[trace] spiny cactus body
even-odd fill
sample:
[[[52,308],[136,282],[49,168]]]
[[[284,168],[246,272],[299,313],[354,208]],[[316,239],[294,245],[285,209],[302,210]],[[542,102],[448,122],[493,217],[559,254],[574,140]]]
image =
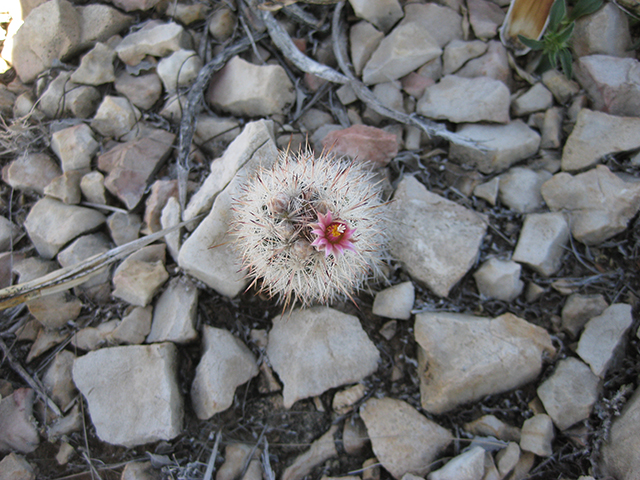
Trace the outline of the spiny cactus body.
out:
[[[384,229],[386,205],[382,200],[379,186],[374,180],[374,174],[363,165],[324,154],[317,158],[309,151],[295,155],[283,152],[273,168],[258,171],[242,188],[239,195],[234,201],[234,220],[231,228],[247,274],[260,289],[271,297],[277,297],[286,307],[298,301],[303,306],[319,303],[327,304],[339,298],[348,297],[362,286],[367,279],[378,276],[383,257],[385,240]]]

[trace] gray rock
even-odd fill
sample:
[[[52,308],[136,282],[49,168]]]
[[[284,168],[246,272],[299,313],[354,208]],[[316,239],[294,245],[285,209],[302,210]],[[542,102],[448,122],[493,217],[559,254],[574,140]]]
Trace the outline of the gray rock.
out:
[[[97,43],[94,48],[84,55],[81,60],[80,66],[72,73],[70,78],[74,83],[97,86],[115,81],[115,71],[113,63],[116,57],[115,50],[108,46],[102,43]]]
[[[111,332],[106,337],[107,341],[119,344],[142,344],[149,333],[151,329],[152,315],[152,307],[135,307],[128,313],[127,313]]]
[[[365,385],[361,383],[358,383],[354,385],[338,392],[334,396],[332,402],[332,409],[336,412],[342,415],[351,411],[356,403],[362,399],[366,393],[366,389]]]
[[[509,123],[509,112],[510,94],[508,89],[502,82],[486,77],[481,77],[470,79],[451,74],[442,78],[438,83],[427,88],[417,105],[416,112],[430,118],[447,120],[457,123],[486,121],[504,123]]]
[[[91,160],[98,149],[100,145],[95,139],[92,131],[90,127],[83,123],[77,125],[59,130],[54,133],[51,138],[51,148],[60,160],[63,173],[74,170],[86,173],[91,169]]]
[[[579,294],[572,294],[567,299],[564,305],[561,313],[562,323],[562,329],[568,332],[572,338],[576,338],[586,323],[592,318],[599,315],[608,307],[608,303],[602,294],[585,295]]]
[[[282,67],[278,65],[268,65],[260,66],[252,64],[237,56],[229,60],[223,69],[213,77],[206,95],[206,101],[214,108],[239,116],[257,117],[284,113],[286,107],[295,101],[295,90],[293,85]]]
[[[147,110],[154,106],[160,98],[162,93],[162,84],[158,75],[154,72],[149,73],[137,76],[132,75],[124,70],[117,74],[114,84],[116,91],[128,99],[135,106],[143,110]]]
[[[107,252],[111,246],[107,237],[101,233],[87,235],[81,236],[59,253],[57,257],[58,261],[62,267],[70,267],[93,256]],[[107,301],[110,293],[110,268],[106,267],[99,270],[89,279],[78,286],[78,289],[83,291],[91,298],[96,301]]]
[[[108,202],[106,190],[104,184],[104,176],[99,171],[92,171],[82,176],[80,183],[80,189],[82,194],[88,202],[98,205],[107,205]]]
[[[125,64],[134,66],[140,63],[145,56],[149,55],[159,57],[164,57],[178,50],[191,48],[192,44],[191,38],[189,34],[183,27],[176,23],[164,23],[151,21],[147,23],[144,27],[129,34],[120,42],[116,48],[116,52],[118,56]]]
[[[495,206],[498,197],[500,181],[500,177],[494,177],[493,179],[485,183],[477,185],[472,192],[475,196],[483,199],[493,206]]]
[[[586,325],[578,343],[577,353],[584,361],[590,365],[592,371],[599,377],[603,378],[609,368],[616,360],[616,356],[620,354],[626,341],[625,337],[633,322],[630,304],[613,304],[604,310],[602,314],[589,320]]]
[[[476,142],[480,148],[456,144],[452,144],[450,148],[450,158],[456,162],[475,167],[482,173],[491,173],[505,170],[518,161],[531,157],[537,152],[540,142],[540,136],[519,119],[504,125],[464,124],[459,127],[457,133],[462,136]]]
[[[574,31],[571,37],[571,46],[577,58],[595,54],[610,55],[620,57],[634,56],[631,50],[632,40],[629,29],[628,17],[622,9],[613,4],[606,3],[603,8],[592,14],[581,18],[576,21]]]
[[[640,387],[635,392],[626,404],[621,416],[615,419],[612,426],[607,441],[603,444],[600,465],[603,475],[610,475],[621,480],[632,480],[640,476],[640,459],[637,453],[640,449]]]
[[[378,460],[382,465],[394,478],[399,480],[407,473],[412,473],[419,476],[424,476],[429,472],[431,463],[451,442],[453,438],[450,432],[424,416],[406,402],[390,398],[371,398],[360,408],[360,415],[366,426],[373,450]]]
[[[272,134],[272,123],[265,120],[248,124],[245,128],[247,135],[243,140],[233,143],[227,150],[229,160],[238,161],[239,169],[233,178],[216,197],[210,212],[181,247],[179,255],[179,265],[188,273],[222,294],[231,297],[235,296],[245,288],[248,282],[241,271],[241,261],[231,244],[231,238],[228,231],[232,213],[231,209],[232,198],[251,173],[260,166],[266,168],[273,164],[278,154]],[[243,156],[238,160],[230,155],[235,150]],[[228,166],[222,168],[232,174],[234,169],[228,170]]]
[[[119,322],[116,320],[105,321],[101,323],[96,327],[86,327],[80,330],[72,337],[70,342],[73,347],[77,349],[88,351],[96,350],[101,346],[106,344],[110,336],[117,327]]]
[[[232,35],[237,22],[237,17],[230,8],[226,7],[216,8],[208,22],[208,31],[211,36],[219,42],[222,43]]]
[[[72,378],[72,369],[76,356],[68,350],[61,350],[53,359],[47,368],[42,378],[42,382],[47,392],[62,411],[66,411],[68,407],[77,395],[77,391]]]
[[[144,247],[127,257],[116,269],[113,276],[113,283],[115,287],[112,295],[134,305],[145,307],[169,277],[164,267],[165,255],[165,244]]]
[[[183,421],[183,402],[178,381],[178,355],[176,347],[169,343],[144,346],[127,346],[107,348],[86,354],[75,361],[73,368],[73,380],[77,387],[87,400],[89,412],[98,437],[104,442],[131,447],[161,440],[170,440],[182,433]]]
[[[544,406],[545,410],[549,415],[558,429],[565,430],[576,423],[588,418],[598,397],[599,391],[599,379],[586,364],[575,358],[569,357],[558,362],[555,372],[538,386],[537,393]]]
[[[448,75],[454,73],[464,65],[467,61],[482,55],[487,51],[488,44],[480,40],[466,41],[454,39],[445,46],[443,57],[443,74]]]
[[[556,211],[555,213],[528,214],[525,218],[524,224],[512,259],[526,265],[544,276],[551,276],[562,267],[562,257],[569,238],[569,226],[563,214]]]
[[[205,326],[203,328],[203,352],[201,360],[196,369],[196,374],[191,389],[191,399],[194,410],[199,419],[206,420],[230,407],[233,402],[234,393],[237,387],[245,383],[258,374],[258,368],[254,357],[250,350],[238,339],[226,330]]]
[[[397,0],[383,0],[375,2],[371,2],[366,0],[349,0],[356,16],[369,22],[379,29],[385,32],[391,29],[396,22],[404,16],[404,13],[401,6]]]
[[[482,480],[485,472],[485,450],[479,446],[475,446],[451,459],[441,468],[428,474],[427,480]]]
[[[374,300],[372,314],[384,317],[405,320],[410,319],[413,306],[415,299],[415,289],[411,281],[407,281],[385,289],[377,293]]]
[[[44,197],[35,204],[31,209],[24,224],[27,233],[41,256],[46,259],[52,259],[62,247],[73,239],[96,228],[106,220],[103,214],[91,209],[72,205],[68,205],[48,197]]]
[[[166,204],[162,211],[160,221],[162,229],[167,229],[175,226],[179,224],[181,220],[181,211],[179,201],[177,198],[172,196],[168,199]],[[171,256],[177,264],[178,261],[180,248],[181,244],[181,231],[179,229],[165,235],[164,239],[167,245],[167,248]]]
[[[210,154],[217,157],[221,151],[241,133],[241,129],[239,121],[232,117],[220,117],[202,114],[196,117],[196,125],[194,141],[201,149]]]
[[[126,29],[134,22],[135,18],[132,16],[124,14],[117,9],[108,5],[100,4],[88,4],[86,5],[77,5],[76,9],[80,15],[81,32],[80,45],[82,49],[86,49],[98,42],[108,43],[111,38]]]
[[[590,55],[578,59],[575,70],[578,81],[587,92],[593,103],[593,109],[614,115],[634,117],[640,116],[640,62],[634,58],[621,58],[604,55]]]
[[[499,473],[503,479],[515,468],[520,458],[521,450],[518,444],[510,441],[506,448],[503,449],[496,454],[496,462]]]
[[[154,310],[153,321],[150,332],[146,340],[147,343],[170,341],[174,343],[187,343],[197,339],[198,334],[195,328],[198,290],[192,282],[185,278],[175,277],[169,283],[167,287],[157,300]]]
[[[120,138],[131,131],[136,123],[140,120],[141,114],[139,110],[129,102],[126,98],[107,95],[102,101],[91,123],[91,127],[103,136],[108,137]]]
[[[24,480],[35,480],[36,478],[35,472],[33,468],[25,458],[21,455],[11,452],[4,457],[0,463],[0,471],[3,477],[7,479]]]
[[[219,468],[216,474],[216,480],[233,480],[239,478],[243,480],[251,480],[245,476],[242,476],[246,467],[254,458],[259,460],[261,453],[261,449],[248,444],[236,443],[226,445],[224,453],[224,462]]]
[[[272,367],[284,384],[284,407],[289,408],[298,400],[322,394],[328,389],[359,381],[376,371],[380,357],[378,351],[362,328],[357,318],[327,307],[313,307],[308,309],[292,311],[274,318],[270,333],[266,352]]]
[[[504,22],[505,14],[498,5],[492,2],[484,0],[468,0],[467,4],[469,12],[469,22],[477,38],[484,40],[490,39],[496,36],[498,27]]]
[[[181,49],[160,60],[156,69],[159,76],[165,88],[166,92],[173,92],[179,87],[189,86],[196,78],[203,65],[202,61],[194,50]]]
[[[552,177],[551,173],[545,170],[535,171],[528,168],[520,167],[514,167],[500,176],[499,185],[500,200],[508,207],[520,213],[529,213],[540,209],[544,204],[541,193],[541,186]]]
[[[13,243],[17,238],[20,234],[20,229],[8,219],[4,217],[0,216],[0,252],[9,251],[13,250]]]
[[[107,225],[111,234],[111,236],[116,246],[120,246],[135,240],[138,238],[141,225],[141,219],[139,215],[131,213],[116,212],[107,217]]]
[[[557,70],[552,69],[543,73],[541,78],[542,82],[552,93],[557,102],[563,105],[566,104],[575,95],[580,91],[579,85],[575,82],[569,79],[562,73]]]
[[[380,43],[365,66],[362,74],[363,82],[368,85],[393,81],[407,74],[442,54],[442,49],[438,46],[437,42],[423,27],[418,20],[407,23],[401,23],[390,32]]]
[[[39,108],[47,117],[52,118],[60,117],[69,114],[73,117],[82,118],[88,118],[94,113],[100,101],[101,97],[100,93],[95,87],[75,84],[71,81],[69,72],[60,72],[56,78],[50,83],[45,91],[40,98]]]
[[[555,437],[553,422],[549,416],[545,414],[537,414],[526,420],[523,425],[521,435],[520,446],[522,450],[534,453],[536,455],[546,457],[552,455],[553,451],[551,444]]]
[[[483,415],[483,416],[469,423],[464,424],[464,429],[475,436],[491,436],[507,442],[519,442],[520,438],[520,429],[507,424],[493,415]]]
[[[463,39],[462,16],[454,9],[439,5],[436,3],[409,3],[405,5],[405,17],[399,24],[418,22],[422,28],[430,34],[438,46],[442,48],[446,46],[450,41],[458,39]]]
[[[329,459],[338,455],[338,452],[335,446],[335,436],[338,430],[338,425],[333,425],[326,433],[312,443],[309,450],[295,458],[292,464],[283,471],[282,480],[301,480],[310,473],[317,466],[323,463]]]
[[[542,128],[542,132],[540,147],[542,149],[557,149],[561,147],[562,143],[563,131],[562,131],[564,115],[564,110],[560,107],[554,107],[546,110],[544,114],[544,118]]]
[[[507,50],[500,41],[493,40],[488,42],[488,47],[486,53],[479,57],[470,60],[460,69],[455,73],[459,76],[468,78],[483,77],[485,76],[502,82],[509,87],[511,82],[511,70],[509,66]]]
[[[384,37],[384,34],[378,30],[372,25],[364,20],[350,27],[349,39],[350,37],[350,51],[351,59],[356,75],[360,75],[373,53],[377,48]]]
[[[484,262],[474,274],[474,278],[479,292],[483,297],[496,299],[508,302],[512,301],[521,294],[524,287],[524,283],[520,278],[521,266],[515,262],[502,260],[493,257]]]
[[[516,98],[511,105],[513,115],[517,117],[529,115],[529,114],[547,109],[553,106],[553,96],[549,90],[541,83],[537,83],[523,94]]]
[[[430,413],[439,414],[471,401],[477,400],[487,395],[497,394],[528,383],[538,376],[542,367],[543,355],[552,355],[555,351],[547,331],[508,313],[494,319],[482,318],[469,315],[440,312],[416,313],[415,335],[418,346],[418,370],[421,382],[421,399],[423,408]]]
[[[45,188],[44,193],[48,196],[61,201],[66,204],[73,205],[80,203],[81,197],[80,182],[82,175],[82,173],[78,171],[69,171],[53,179]]]
[[[451,289],[467,272],[474,264],[487,227],[484,217],[429,191],[413,177],[404,177],[396,190],[391,208],[391,218],[402,218],[402,227],[397,230],[390,240],[389,248],[393,256],[403,263],[412,277],[424,283],[439,296],[446,297]]]
[[[33,412],[34,390],[27,388],[18,388],[10,395],[0,400],[0,424],[3,434],[0,440],[0,451],[14,450],[23,453],[29,453],[34,451],[38,447],[39,441],[38,431],[33,421]]]
[[[404,106],[404,99],[401,90],[401,86],[399,81],[377,83],[372,89],[372,91],[377,100],[384,106],[401,112],[406,113]],[[367,105],[361,117],[367,125],[379,127],[387,119]]]
[[[626,229],[629,221],[637,212],[640,207],[640,184],[634,181],[628,181],[615,175],[606,166],[598,165],[595,169],[573,176],[564,172],[555,175],[542,186],[542,194],[545,201],[552,211],[561,211],[568,215],[572,235],[579,241],[589,245],[595,245]]]

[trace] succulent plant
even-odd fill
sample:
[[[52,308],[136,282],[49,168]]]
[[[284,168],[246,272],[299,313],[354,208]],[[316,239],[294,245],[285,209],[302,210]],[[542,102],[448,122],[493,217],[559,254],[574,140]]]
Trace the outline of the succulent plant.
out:
[[[340,298],[351,297],[368,279],[379,276],[384,256],[385,237],[384,230],[386,203],[382,200],[380,184],[375,181],[375,174],[363,164],[338,158],[324,151],[317,159],[309,150],[296,153],[283,152],[272,168],[259,170],[242,187],[233,205],[234,215],[231,230],[247,275],[260,291],[278,299],[286,308],[298,302],[304,307],[316,303],[328,304]]]

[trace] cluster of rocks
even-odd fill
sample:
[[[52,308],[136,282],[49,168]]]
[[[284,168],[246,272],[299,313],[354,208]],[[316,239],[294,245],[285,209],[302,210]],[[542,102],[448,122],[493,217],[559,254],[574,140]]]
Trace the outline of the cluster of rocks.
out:
[[[616,154],[632,168],[640,159],[625,154],[640,149],[640,63],[628,53],[632,43],[627,18],[613,3],[577,22],[573,43],[577,83],[554,69],[523,88],[509,66],[509,53],[496,37],[508,1],[443,0],[441,4],[349,1],[359,21],[348,28],[351,65],[381,104],[392,109],[450,123],[473,144],[451,144],[448,158],[471,173],[454,187],[478,207],[459,204],[429,190],[413,176],[405,175],[394,185],[389,249],[410,279],[377,292],[371,313],[386,320],[379,335],[391,341],[400,322],[413,320],[422,411],[437,415],[538,381],[546,363],[554,365],[530,405],[530,419],[512,426],[489,414],[461,427],[471,444],[447,461],[440,458],[455,436],[402,399],[370,397],[364,380],[379,368],[380,351],[355,317],[325,306],[298,310],[273,318],[270,330],[252,329],[249,339],[240,339],[228,330],[198,323],[198,293],[202,284],[223,296],[235,297],[248,287],[228,234],[233,194],[254,169],[274,163],[280,148],[310,143],[358,161],[368,161],[385,176],[387,166],[401,150],[420,151],[432,141],[416,127],[392,123],[359,101],[348,84],[335,90],[345,112],[340,124],[326,111],[310,107],[295,124],[282,125],[298,94],[286,71],[261,47],[231,59],[209,84],[204,100],[215,113],[197,113],[192,161],[210,164],[208,177],[191,188],[187,205],[181,210],[173,161],[177,127],[182,117],[187,91],[206,62],[197,49],[205,34],[222,43],[233,34],[237,14],[223,6],[210,13],[203,5],[134,0],[76,6],[67,0],[48,0],[14,13],[2,56],[14,66],[19,78],[0,88],[0,108],[5,116],[47,126],[49,150],[17,152],[1,173],[9,187],[37,198],[21,225],[0,216],[0,285],[27,282],[186,220],[190,226],[130,255],[112,271],[107,267],[73,290],[29,301],[29,317],[14,331],[17,341],[31,341],[27,363],[69,340],[79,356],[61,347],[40,377],[47,393],[63,413],[49,417],[46,438],[59,442],[58,463],[65,464],[75,451],[66,436],[83,425],[77,396],[82,393],[97,435],[103,442],[131,447],[182,435],[186,401],[200,421],[231,408],[237,388],[257,376],[261,393],[274,396],[274,408],[283,409],[336,388],[331,409],[337,415],[351,415],[342,430],[343,447],[336,447],[334,425],[281,473],[284,480],[299,480],[341,451],[362,456],[369,441],[375,457],[364,462],[362,478],[373,479],[379,464],[396,479],[522,479],[540,458],[552,456],[555,434],[584,440],[585,425],[602,391],[604,376],[618,363],[632,334],[632,305],[571,289],[554,276],[562,269],[570,240],[596,246],[625,230],[640,208],[640,181],[604,166],[603,159]],[[558,328],[576,347],[559,353],[548,331],[510,313],[493,318],[416,308],[415,284],[425,285],[435,297],[445,297],[471,271],[481,300],[536,302],[544,293],[547,280],[566,297]],[[40,435],[33,423],[34,391],[0,383],[0,449],[28,453],[38,449]],[[620,480],[639,477],[640,396],[636,391],[603,448],[600,469]],[[477,261],[492,218],[486,212],[498,204],[523,217],[522,226],[514,249]],[[258,480],[263,475],[259,449],[240,444],[228,446],[218,480],[235,479],[247,466],[245,477]],[[203,346],[188,397],[180,389],[178,348],[197,341]],[[128,306],[119,317],[109,313],[90,326],[79,320],[88,304],[107,304],[113,297]],[[0,475],[15,471],[14,478],[33,478],[33,469],[24,458],[11,452],[0,463]],[[316,60],[331,65],[332,51],[327,41],[315,49]],[[153,9],[159,13],[133,30],[133,13]],[[308,73],[303,79],[307,91],[317,91],[324,81]],[[527,268],[545,282],[523,282],[522,271]],[[26,235],[36,251],[14,251]],[[148,464],[129,464],[130,475],[149,470]],[[207,22],[206,32],[189,27]],[[269,118],[245,123],[238,118]]]

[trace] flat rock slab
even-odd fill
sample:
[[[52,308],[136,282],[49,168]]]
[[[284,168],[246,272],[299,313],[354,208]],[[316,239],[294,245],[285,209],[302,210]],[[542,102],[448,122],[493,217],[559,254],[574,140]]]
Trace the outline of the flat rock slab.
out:
[[[398,154],[398,144],[396,135],[381,129],[364,125],[354,125],[345,129],[338,130],[328,133],[322,141],[323,147],[337,156],[348,156],[359,162],[369,162],[376,167],[386,166]]]
[[[583,108],[579,113],[574,127],[563,148],[561,167],[563,171],[572,171],[581,170],[595,165],[606,155],[634,149],[640,147],[640,118],[616,116]]]
[[[113,276],[113,283],[115,287],[112,295],[134,305],[145,307],[169,277],[164,265],[166,255],[165,244],[156,244],[142,248],[127,257],[116,269]]]
[[[428,480],[458,480],[462,479],[469,480],[482,480],[485,472],[485,450],[479,446],[475,446],[448,461],[445,466],[433,472],[428,475]]]
[[[463,20],[461,15],[453,9],[433,3],[407,3],[405,6],[405,15],[400,24],[417,22],[425,31],[429,32],[439,47],[444,48],[450,41],[464,38],[464,33],[462,24]]]
[[[84,123],[56,131],[51,138],[51,148],[56,154],[61,162],[63,172],[67,172],[77,170],[87,174],[91,168],[91,161],[93,156],[98,149],[100,145],[95,139],[92,131],[90,127]]]
[[[407,176],[398,185],[391,208],[390,217],[400,219],[397,227],[390,234],[390,250],[393,256],[403,263],[412,277],[424,283],[439,296],[446,297],[451,289],[467,272],[474,264],[487,227],[484,217],[436,194],[430,192],[415,178]]]
[[[154,21],[147,23],[144,27],[128,35],[120,42],[116,48],[116,52],[119,58],[127,65],[136,65],[142,61],[146,55],[160,57],[164,57],[178,50],[191,48],[192,44],[190,35],[182,26],[176,23],[165,23]]]
[[[106,221],[106,217],[96,210],[74,205],[68,205],[49,197],[44,197],[33,206],[25,222],[25,228],[31,240],[35,246],[40,256],[46,259],[52,259],[62,247],[75,238],[94,229]]]
[[[478,147],[469,146],[452,143],[450,149],[450,158],[458,163],[475,167],[481,172],[487,174],[505,170],[518,161],[526,159],[537,153],[541,139],[540,135],[520,120],[516,120],[504,125],[476,124],[465,124],[460,126],[457,133],[466,138],[477,143]]]
[[[308,309],[296,310],[274,318],[273,327],[270,331],[266,353],[273,368],[284,384],[284,407],[289,408],[298,400],[322,394],[328,389],[359,381],[376,371],[380,357],[378,350],[362,328],[358,318],[327,307],[313,307]]]
[[[614,420],[609,436],[602,448],[602,458],[600,464],[603,475],[610,475],[617,479],[626,480],[632,480],[640,477],[640,457],[638,453],[640,449],[640,388],[638,388],[626,404],[621,416]]]
[[[177,378],[178,372],[177,349],[173,344],[164,343],[145,346],[129,346],[106,348],[86,354],[75,361],[72,372],[74,382],[87,401],[90,415],[99,438],[107,443],[131,447],[161,440],[170,440],[182,433],[183,421],[183,400]]]
[[[449,75],[444,77],[437,83],[427,88],[418,102],[416,112],[429,118],[441,120],[447,120],[456,123],[486,122],[509,123],[510,93],[506,85],[500,81],[488,77],[466,78],[455,75]]]
[[[512,260],[525,264],[542,275],[547,277],[559,270],[562,265],[562,257],[565,252],[565,247],[570,237],[569,226],[563,214],[559,212],[548,212],[550,213],[528,214],[525,218],[524,222]]]
[[[169,283],[156,302],[150,333],[146,339],[147,343],[170,341],[177,343],[187,343],[196,339],[198,334],[195,328],[198,293],[198,289],[191,281],[186,278],[174,277]]]
[[[598,165],[597,167],[586,172],[573,176],[564,172],[556,174],[542,186],[541,193],[548,207],[553,211],[561,211],[569,216],[569,222],[572,235],[579,241],[589,245],[595,245],[625,230],[629,221],[633,218],[640,208],[640,183],[633,181],[627,181],[613,173],[606,166]]]
[[[442,312],[429,312],[416,315],[415,336],[419,345],[418,358],[422,407],[429,412],[436,414],[443,413],[465,403],[480,399],[487,395],[498,394],[523,385],[535,379],[540,374],[544,355],[552,355],[556,352],[547,331],[508,313],[494,319],[483,318],[470,315]]]
[[[197,367],[195,377],[191,387],[191,398],[194,410],[199,419],[205,420],[210,418],[214,415],[227,409],[232,405],[235,391],[238,386],[245,383],[258,374],[258,367],[254,357],[248,347],[232,334],[226,330],[205,326],[203,328],[203,352],[200,362]]]
[[[407,472],[423,478],[430,470],[430,466],[437,457],[453,440],[452,434],[446,429],[422,415],[414,407],[403,401],[390,398],[371,398],[360,408],[360,414],[365,424],[375,455],[384,468],[396,479],[401,479]]]

